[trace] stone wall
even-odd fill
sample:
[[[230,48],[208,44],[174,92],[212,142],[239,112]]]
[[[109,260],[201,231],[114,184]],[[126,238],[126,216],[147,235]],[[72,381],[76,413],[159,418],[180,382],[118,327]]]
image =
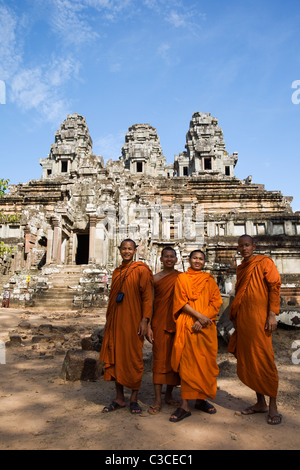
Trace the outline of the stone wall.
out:
[[[282,195],[280,191],[266,191],[263,185],[253,183],[251,176],[241,180],[234,175],[238,154],[229,155],[217,120],[208,113],[196,112],[192,118],[186,139],[185,151],[175,156],[173,164],[167,163],[155,128],[148,124],[135,124],[128,129],[119,161],[110,160],[104,165],[103,158],[92,153],[92,142],[85,119],[77,114],[69,115],[55,134],[55,141],[47,158],[40,160],[43,171],[41,179],[9,187],[11,191],[0,200],[0,210],[6,215],[20,214],[19,223],[0,223],[0,239],[15,249],[10,259],[2,260],[2,273],[18,279],[20,300],[24,294],[23,277],[34,273],[39,279],[49,268],[61,270],[73,266],[90,267],[110,278],[113,270],[121,261],[118,250],[119,243],[128,236],[139,244],[137,258],[146,262],[155,273],[160,269],[160,252],[164,246],[171,244],[178,254],[178,269],[182,270],[188,268],[188,254],[192,249],[200,247],[207,253],[206,269],[214,275],[223,294],[228,295],[234,290],[236,265],[241,261],[236,252],[237,238],[244,233],[254,236],[257,242],[257,253],[267,254],[274,260],[282,276],[287,301],[291,276],[296,290],[300,288],[300,215],[292,211],[290,204],[292,198]],[[105,299],[95,276],[93,282],[78,283],[77,305],[90,305]],[[32,300],[37,292],[32,292]]]

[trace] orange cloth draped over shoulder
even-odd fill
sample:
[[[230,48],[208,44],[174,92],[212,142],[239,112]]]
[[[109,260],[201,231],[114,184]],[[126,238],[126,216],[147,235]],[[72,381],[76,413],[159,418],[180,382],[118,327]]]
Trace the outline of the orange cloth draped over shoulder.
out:
[[[179,375],[172,370],[171,365],[171,356],[176,326],[173,317],[173,302],[174,286],[180,271],[175,271],[154,282],[154,297],[153,314],[151,322],[151,327],[153,331],[154,340],[153,347],[153,383],[157,384],[178,385],[180,382]]]
[[[122,302],[118,303],[115,301],[120,290],[120,273],[123,279],[128,266],[124,263],[113,272],[111,288],[108,306],[106,315],[107,319],[106,328],[100,354],[100,359],[104,363],[104,380],[115,380],[122,385],[133,390],[138,390],[141,384],[143,372],[143,347],[144,337],[138,336],[138,327],[143,317],[151,319],[153,300],[153,274],[147,265],[142,262],[132,262],[127,272],[121,289],[124,294]]]
[[[175,286],[173,308],[173,313],[176,324],[176,333],[172,353],[171,364],[174,371],[179,372],[181,380],[181,393],[182,399],[205,399],[209,397],[214,400],[217,389],[217,378],[219,370],[216,360],[218,348],[216,324],[216,318],[222,301],[219,289],[212,275],[208,273],[200,272],[189,268],[188,271],[179,275]],[[194,333],[191,328],[196,320],[194,316],[185,313],[181,310],[187,303],[196,311],[208,317],[212,320],[212,324],[204,328],[199,332]]]
[[[267,316],[270,310],[278,315],[280,307],[280,293],[281,279],[275,264],[268,256],[257,255],[242,263],[237,268],[236,294],[230,308],[230,319],[236,322],[236,330],[231,337],[228,346],[228,351],[234,354],[237,359],[237,374],[241,381],[257,393],[275,398],[278,390],[278,374],[274,359],[274,354],[272,344],[272,336],[266,332],[265,327]]]

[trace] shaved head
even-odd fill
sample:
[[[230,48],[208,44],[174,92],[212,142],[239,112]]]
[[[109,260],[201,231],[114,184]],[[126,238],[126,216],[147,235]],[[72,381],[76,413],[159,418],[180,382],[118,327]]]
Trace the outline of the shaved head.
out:
[[[175,249],[170,246],[168,246],[164,248],[163,249],[161,253],[161,256],[163,256],[165,252],[169,251],[173,252],[174,256],[177,257],[177,255]]]
[[[137,247],[137,246],[134,240],[128,238],[128,239],[123,240],[120,245],[121,248],[122,246],[125,242],[127,242],[132,243],[134,247],[135,250]]]
[[[191,259],[192,256],[196,253],[201,253],[203,256],[205,260],[205,255],[203,251],[199,249],[195,249],[197,250],[194,250],[190,253],[189,258]]]
[[[246,234],[245,234],[241,236],[240,236],[238,240],[238,242],[243,239],[246,238],[248,238],[251,242],[253,244],[255,243],[253,237],[250,236]]]

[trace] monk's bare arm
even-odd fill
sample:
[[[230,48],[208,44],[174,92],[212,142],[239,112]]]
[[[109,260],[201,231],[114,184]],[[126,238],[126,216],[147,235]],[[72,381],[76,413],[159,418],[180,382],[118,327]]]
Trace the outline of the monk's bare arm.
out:
[[[268,304],[268,311],[267,318],[265,326],[265,330],[270,334],[277,329],[277,325],[276,316],[279,312],[280,306],[280,292],[281,282],[280,275],[274,263],[271,259],[267,258],[264,263],[264,278],[266,282],[268,289],[268,297],[269,295]]]
[[[203,315],[194,309],[188,304],[186,304],[182,309],[183,312],[188,314],[191,315],[196,318],[196,320],[200,322],[201,327],[205,327],[206,326],[211,325],[212,321],[207,317]]]
[[[140,271],[140,292],[142,304],[142,318],[139,325],[138,330],[138,335],[143,336],[147,335],[148,328],[148,324],[150,321],[153,311],[153,275],[151,271],[147,268],[142,268]]]

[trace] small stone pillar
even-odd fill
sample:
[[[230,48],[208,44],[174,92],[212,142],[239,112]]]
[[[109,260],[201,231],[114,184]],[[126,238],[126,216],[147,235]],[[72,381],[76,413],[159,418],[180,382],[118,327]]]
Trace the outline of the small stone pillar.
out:
[[[89,217],[90,225],[89,244],[89,263],[95,263],[95,248],[96,232],[97,216],[95,215],[90,215]]]
[[[59,264],[61,260],[61,230],[58,219],[52,218],[54,228],[53,235],[53,262]]]

